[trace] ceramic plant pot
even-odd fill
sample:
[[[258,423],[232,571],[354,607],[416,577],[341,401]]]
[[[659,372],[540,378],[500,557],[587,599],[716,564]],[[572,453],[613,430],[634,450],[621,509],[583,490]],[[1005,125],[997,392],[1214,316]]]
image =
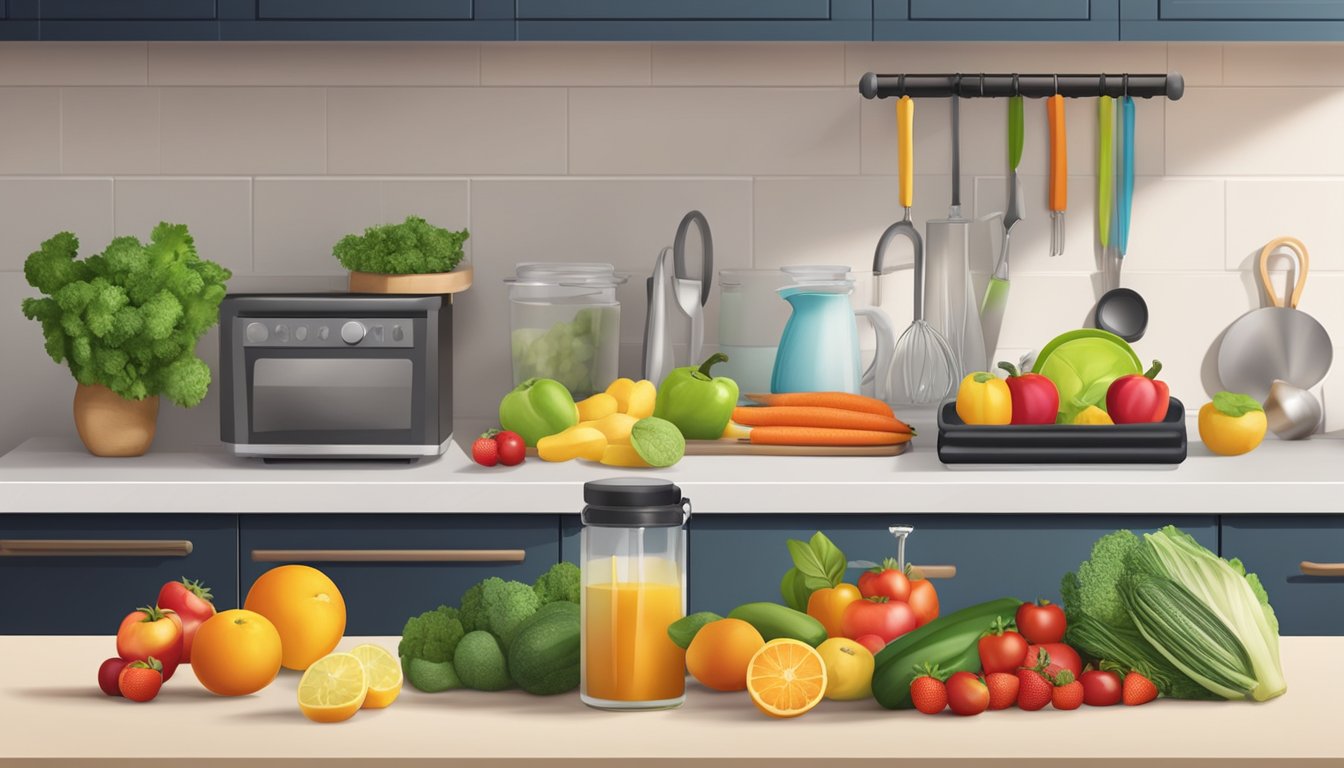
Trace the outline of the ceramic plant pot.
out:
[[[149,397],[138,401],[125,399],[105,386],[78,384],[74,399],[74,419],[79,436],[89,452],[99,457],[129,457],[144,455],[151,445],[155,435],[159,403],[159,396]]]

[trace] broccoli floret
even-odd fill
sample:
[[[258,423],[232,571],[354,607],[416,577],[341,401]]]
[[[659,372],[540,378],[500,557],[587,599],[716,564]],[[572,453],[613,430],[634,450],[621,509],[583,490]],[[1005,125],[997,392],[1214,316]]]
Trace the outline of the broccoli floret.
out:
[[[549,569],[538,578],[533,587],[542,605],[560,601],[568,601],[576,604],[580,602],[580,569],[574,564],[562,561]]]
[[[1128,628],[1134,625],[1120,598],[1118,587],[1121,580],[1129,569],[1132,559],[1141,547],[1141,540],[1129,530],[1119,530],[1100,537],[1093,545],[1090,559],[1082,563],[1075,573],[1068,573],[1060,584],[1066,612],[1070,615],[1081,613],[1110,626]]]
[[[440,605],[437,609],[423,613],[417,617],[410,618],[405,625],[398,650],[400,656],[424,660],[437,663],[452,660],[456,647],[466,633],[455,609]]]
[[[464,628],[468,632],[486,629],[486,621],[483,609],[482,597],[483,583],[477,583],[464,592],[460,602],[459,613],[459,618]]]
[[[333,254],[347,270],[388,274],[435,273],[452,271],[464,257],[463,244],[470,236],[466,230],[454,232],[428,224],[423,218],[409,216],[403,223],[382,225],[368,228],[363,235],[349,235],[341,239],[333,248]]]
[[[482,582],[481,599],[485,624],[483,628],[498,638],[505,649],[508,648],[520,624],[531,615],[536,612],[540,605],[540,599],[530,585],[516,581],[505,581],[497,577],[493,577]]]

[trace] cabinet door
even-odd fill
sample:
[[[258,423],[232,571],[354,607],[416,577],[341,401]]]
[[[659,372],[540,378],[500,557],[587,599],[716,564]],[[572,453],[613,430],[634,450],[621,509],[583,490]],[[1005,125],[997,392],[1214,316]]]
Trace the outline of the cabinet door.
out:
[[[219,27],[216,0],[40,0],[38,14],[40,18],[40,38],[46,40],[203,40],[218,39]]]
[[[1344,564],[1344,516],[1227,515],[1222,517],[1222,555],[1241,559],[1248,571],[1256,573],[1265,587],[1280,624],[1280,633],[1286,635],[1344,635],[1344,576],[1321,576],[1304,574],[1301,563]]]
[[[1233,41],[1310,40],[1331,41],[1344,40],[1344,0],[1205,0],[1121,0],[1121,38],[1129,40],[1219,40]]]
[[[786,539],[806,540],[818,529],[831,538],[850,560],[879,561],[896,555],[895,542],[887,530],[890,525],[907,524],[915,526],[906,548],[908,562],[925,565],[956,565],[956,577],[935,581],[944,613],[998,597],[1010,596],[1025,600],[1043,597],[1057,601],[1060,579],[1089,556],[1092,543],[1102,535],[1116,529],[1149,530],[1175,523],[1211,549],[1217,548],[1217,525],[1214,516],[998,515],[741,515],[693,516],[690,526],[688,564],[690,611],[709,610],[723,614],[745,601],[780,601],[779,580],[792,564],[786,546]],[[856,582],[861,569],[850,568],[845,581]]]
[[[514,13],[512,0],[218,0],[220,4],[221,34],[224,39],[273,40],[514,40]]]
[[[39,0],[0,0],[0,41],[9,40],[37,40],[39,33],[38,11]]]
[[[518,38],[526,40],[871,40],[872,0],[517,0]]]
[[[1119,36],[1119,0],[874,0],[874,39],[883,40],[1116,40]]]
[[[444,604],[456,605],[465,589],[490,576],[530,582],[559,560],[559,518],[553,515],[419,515],[373,514],[365,515],[244,515],[240,521],[240,551],[241,595],[266,570],[287,563],[302,563],[321,569],[339,588],[347,606],[347,635],[399,635],[408,617]]]
[[[238,606],[237,553],[237,517],[232,515],[110,514],[88,515],[36,514],[0,516],[0,621],[0,634],[49,634],[114,635],[123,617],[139,606],[153,603],[163,583],[186,577],[199,580],[212,589],[215,605],[221,610]]]

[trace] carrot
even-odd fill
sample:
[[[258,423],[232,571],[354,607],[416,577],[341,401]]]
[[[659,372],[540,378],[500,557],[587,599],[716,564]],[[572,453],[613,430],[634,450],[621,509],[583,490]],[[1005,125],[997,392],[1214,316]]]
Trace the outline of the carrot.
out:
[[[735,408],[732,419],[737,423],[751,427],[773,426],[811,427],[866,430],[886,432],[912,432],[910,426],[893,417],[836,408],[800,406],[758,406]]]
[[[809,427],[776,426],[754,427],[750,435],[750,443],[756,445],[856,446],[896,445],[909,441],[913,435],[909,433],[884,432],[878,431]]]
[[[873,414],[894,418],[894,411],[881,400],[856,394],[843,392],[801,392],[795,393],[760,394],[747,394],[748,398],[767,406],[827,407]]]

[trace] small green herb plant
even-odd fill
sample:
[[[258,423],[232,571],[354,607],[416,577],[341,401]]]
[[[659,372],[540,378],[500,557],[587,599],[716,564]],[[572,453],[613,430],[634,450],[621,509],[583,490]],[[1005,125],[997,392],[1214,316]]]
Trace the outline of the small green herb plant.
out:
[[[463,258],[463,245],[469,236],[468,230],[452,231],[434,226],[419,217],[410,216],[402,224],[388,224],[367,228],[363,235],[347,235],[334,246],[333,253],[342,265],[349,271],[383,274],[422,274],[448,272],[456,268]]]
[[[69,231],[56,234],[28,257],[23,268],[27,282],[46,296],[22,301],[23,315],[42,324],[46,351],[56,363],[67,363],[75,379],[83,385],[104,385],[125,399],[138,400],[161,393],[182,407],[194,407],[204,398],[212,376],[208,367],[195,353],[196,342],[218,321],[219,305],[226,293],[230,271],[211,261],[199,259],[186,225],[162,223],[155,227],[147,244],[131,236],[116,237],[103,252],[78,261],[79,239]]]

